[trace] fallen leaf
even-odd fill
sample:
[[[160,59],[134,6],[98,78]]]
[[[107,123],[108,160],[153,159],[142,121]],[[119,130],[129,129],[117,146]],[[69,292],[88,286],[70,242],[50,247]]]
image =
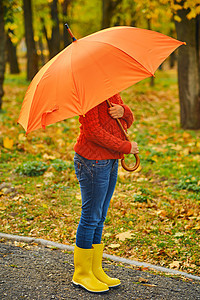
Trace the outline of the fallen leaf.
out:
[[[184,235],[184,233],[180,232],[178,232],[174,234],[174,237],[183,237]]]
[[[77,194],[76,197],[77,200],[81,200],[81,194]]]
[[[141,277],[137,280],[142,283],[147,283],[148,281],[149,280],[142,277]]]
[[[133,238],[133,234],[129,229],[128,231],[117,234],[116,237],[121,241],[125,241],[125,239],[132,239]]]
[[[156,212],[158,213],[157,214],[162,217],[166,217],[167,213],[165,210],[160,210]]]
[[[52,172],[45,172],[43,176],[45,178],[50,178],[54,177],[54,173]]]
[[[109,237],[113,234],[109,233],[106,233],[105,232],[104,237]]]
[[[194,227],[191,229],[200,230],[200,225],[198,225]]]
[[[180,266],[180,261],[174,261],[170,264],[169,265],[171,269],[177,269],[178,270]]]
[[[14,142],[13,139],[8,138],[10,137],[6,137],[4,138],[3,139],[3,144],[4,148],[10,149],[14,148],[13,147]]]
[[[110,244],[108,247],[113,249],[121,247],[120,246],[120,244]]]
[[[43,156],[44,159],[49,160],[53,160],[57,158],[53,155],[50,155],[46,153],[43,155]]]
[[[38,148],[43,148],[41,149],[45,148],[45,145],[41,144],[36,144],[34,145]]]
[[[183,135],[184,140],[185,139],[191,138],[191,135],[188,133],[184,131],[182,137]]]
[[[43,203],[42,206],[44,208],[48,208],[48,206],[47,205]]]
[[[141,284],[144,286],[156,287],[158,285],[152,284]]]
[[[24,133],[20,133],[18,136],[18,140],[21,141],[25,141],[27,139]]]

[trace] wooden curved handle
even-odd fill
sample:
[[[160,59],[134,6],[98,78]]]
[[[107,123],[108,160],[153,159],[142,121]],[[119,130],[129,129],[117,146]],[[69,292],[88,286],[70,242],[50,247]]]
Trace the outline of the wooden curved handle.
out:
[[[138,169],[138,168],[140,164],[140,159],[138,154],[134,154],[136,161],[135,165],[132,167],[128,167],[125,163],[125,159],[123,159],[125,158],[121,159],[121,164],[123,168],[127,171],[132,172]]]
[[[125,163],[124,157],[122,160],[121,158],[121,164],[123,168],[127,171],[132,172],[138,169],[138,168],[140,164],[140,159],[138,154],[134,154],[136,161],[135,165],[132,167],[128,167]],[[118,122],[118,126],[119,125],[127,140],[130,141],[129,137],[127,133],[123,127],[119,119],[117,117],[116,121]],[[108,99],[107,100],[108,106],[111,107],[112,107],[112,105]]]

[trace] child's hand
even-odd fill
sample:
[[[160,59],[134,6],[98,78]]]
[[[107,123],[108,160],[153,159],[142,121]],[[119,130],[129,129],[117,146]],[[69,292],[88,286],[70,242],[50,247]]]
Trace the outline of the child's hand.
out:
[[[112,107],[109,108],[109,112],[112,118],[119,118],[123,117],[124,113],[124,108],[120,105],[113,103],[112,102]]]
[[[138,154],[139,152],[138,146],[136,142],[131,142],[131,146],[132,145],[130,153],[133,154]]]

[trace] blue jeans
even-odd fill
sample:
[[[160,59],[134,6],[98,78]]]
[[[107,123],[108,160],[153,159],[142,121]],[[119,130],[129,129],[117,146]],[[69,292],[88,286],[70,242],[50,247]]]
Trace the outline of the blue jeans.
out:
[[[76,238],[76,245],[81,248],[87,249],[91,249],[93,244],[100,244],[102,235],[104,221],[105,221],[110,201],[114,191],[117,179],[118,167],[118,160],[114,159],[100,160],[89,160],[75,153],[74,159],[75,171],[78,180],[80,185],[82,200],[82,209],[81,216],[77,231]]]

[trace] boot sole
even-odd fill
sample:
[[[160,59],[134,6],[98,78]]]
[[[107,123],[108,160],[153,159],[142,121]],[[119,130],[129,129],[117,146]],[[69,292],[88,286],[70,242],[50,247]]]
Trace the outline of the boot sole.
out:
[[[122,284],[120,283],[116,285],[111,285],[107,286],[110,288],[116,288],[120,286]]]
[[[73,279],[72,282],[75,286],[80,286],[86,290],[93,293],[105,293],[109,291],[109,287],[107,290],[99,291],[94,291],[87,288],[83,285],[74,281]]]

